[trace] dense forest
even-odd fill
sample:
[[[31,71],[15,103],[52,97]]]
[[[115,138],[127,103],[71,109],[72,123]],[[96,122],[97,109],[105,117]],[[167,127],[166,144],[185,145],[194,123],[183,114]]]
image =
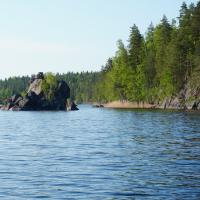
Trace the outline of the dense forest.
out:
[[[107,102],[115,100],[126,100],[130,101],[155,103],[157,101],[161,101],[166,97],[175,96],[188,84],[192,87],[200,87],[200,0],[196,5],[183,3],[177,20],[173,19],[170,23],[165,15],[161,20],[160,23],[155,26],[151,23],[145,35],[141,34],[139,28],[134,24],[130,29],[130,33],[127,47],[120,39],[117,43],[117,52],[113,57],[109,58],[107,62],[100,72],[86,72],[78,73],[56,74],[57,78],[67,81],[71,89],[71,98],[79,103],[82,102]],[[28,85],[29,77],[14,77],[0,81],[0,102],[2,103],[10,95],[17,92],[22,93]]]

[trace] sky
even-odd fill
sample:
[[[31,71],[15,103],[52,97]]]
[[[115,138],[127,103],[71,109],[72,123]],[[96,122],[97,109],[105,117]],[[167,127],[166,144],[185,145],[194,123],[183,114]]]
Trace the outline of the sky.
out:
[[[117,49],[116,44],[117,40],[121,38],[126,45],[129,35],[130,27],[135,23],[138,27],[143,35],[152,21],[154,25],[159,23],[164,13],[170,21],[174,18],[178,17],[182,0],[88,0],[0,0],[0,80],[12,76],[30,75],[42,71],[42,72],[65,73],[69,71],[77,72],[84,71],[96,71],[101,69],[101,66],[105,64],[108,58],[114,56]],[[197,2],[197,0],[184,0],[187,4]]]

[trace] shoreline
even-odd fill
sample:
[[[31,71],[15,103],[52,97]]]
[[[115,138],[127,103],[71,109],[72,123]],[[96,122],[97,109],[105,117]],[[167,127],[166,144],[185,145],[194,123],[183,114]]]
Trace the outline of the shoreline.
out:
[[[114,101],[110,102],[102,104],[96,104],[100,106],[97,107],[111,108],[116,109],[154,109],[167,110],[171,110],[188,111],[195,111],[199,112],[200,110],[198,109],[192,109],[192,107],[188,107],[186,108],[180,107],[176,105],[175,106],[171,105],[167,105],[162,103],[163,104],[152,104],[144,102],[145,103],[140,102],[140,103],[135,102],[123,101]]]
[[[126,109],[135,108],[152,109],[157,107],[154,104],[144,103],[129,102],[127,101],[113,101],[105,104],[101,104],[106,108],[122,108]]]

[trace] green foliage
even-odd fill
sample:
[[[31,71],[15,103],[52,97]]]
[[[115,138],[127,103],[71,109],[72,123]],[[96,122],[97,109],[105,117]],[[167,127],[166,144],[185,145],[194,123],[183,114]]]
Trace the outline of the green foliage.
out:
[[[0,89],[0,98],[1,96],[0,104],[4,104],[5,103],[7,98],[11,96],[12,94],[11,90],[10,90],[7,88],[3,89]]]
[[[136,70],[135,77],[135,92],[136,90],[135,96],[135,100],[138,102],[145,101],[146,93],[146,79],[144,69],[144,65],[140,64],[142,65],[138,65]]]
[[[49,72],[50,73],[46,73],[44,76],[44,81],[43,79],[41,87],[45,97],[47,100],[52,101],[54,98],[55,92],[58,86],[58,82],[56,78],[56,76]]]
[[[153,24],[151,23],[146,34],[146,42],[145,40],[146,48],[146,56],[144,58],[144,67],[146,80],[147,84],[147,88],[150,89],[152,88],[154,83],[154,79],[156,75],[155,62],[156,64],[156,54],[154,38],[154,29],[155,31]]]
[[[128,54],[126,49],[124,45],[120,39],[118,42],[118,52],[117,50],[116,55],[113,59],[113,68],[111,72],[110,71],[110,75],[113,87],[115,93],[116,99],[122,99],[120,100],[126,99],[126,91],[128,80],[127,82],[129,68],[128,61]]]
[[[0,80],[0,104],[1,104],[5,103],[8,98],[15,93],[20,93],[26,90],[28,86],[28,83],[30,79],[28,76],[23,76],[21,77],[14,77],[3,80]]]
[[[140,32],[137,26],[134,24],[132,28],[131,26],[131,30],[129,38],[128,52],[129,56],[129,63],[132,69],[136,69],[137,65],[141,63],[143,59],[144,55],[144,41],[143,37]]]

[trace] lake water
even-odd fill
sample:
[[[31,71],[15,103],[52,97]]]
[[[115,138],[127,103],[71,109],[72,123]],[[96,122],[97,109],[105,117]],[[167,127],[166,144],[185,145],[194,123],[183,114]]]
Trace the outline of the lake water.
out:
[[[12,112],[0,111],[0,199],[6,200],[31,199],[82,199],[86,200],[93,199],[104,199],[108,200],[123,199],[200,199],[200,113],[139,110],[123,110],[91,108],[90,106],[79,106],[80,111],[72,112]]]

